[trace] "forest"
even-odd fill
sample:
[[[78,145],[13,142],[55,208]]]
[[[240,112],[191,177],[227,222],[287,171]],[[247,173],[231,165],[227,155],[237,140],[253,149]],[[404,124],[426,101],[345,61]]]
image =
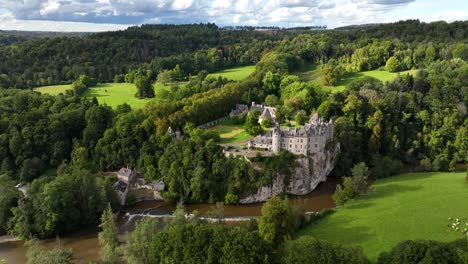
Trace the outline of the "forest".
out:
[[[339,178],[350,175],[355,165],[364,162],[369,168],[369,177],[376,179],[399,173],[403,167],[419,171],[453,171],[458,164],[468,162],[468,21],[423,23],[415,19],[360,28],[310,31],[286,31],[271,35],[249,30],[222,30],[213,24],[175,25],[144,25],[121,31],[75,36],[34,38],[23,36],[0,35],[0,183],[0,233],[8,233],[24,238],[46,238],[76,230],[86,224],[96,224],[109,203],[114,210],[119,210],[112,189],[112,177],[95,178],[96,173],[114,171],[123,166],[135,168],[151,181],[162,180],[167,184],[163,197],[172,202],[220,202],[236,204],[243,194],[270,183],[280,168],[293,166],[294,158],[285,152],[265,162],[263,171],[256,170],[243,158],[225,157],[217,134],[196,126],[226,116],[239,103],[261,102],[277,107],[279,121],[306,120],[314,113],[334,121],[334,141],[340,143],[341,150],[331,176]],[[94,82],[100,83],[118,81],[148,87],[157,80],[161,80],[168,71],[176,71],[175,80],[189,82],[184,88],[174,88],[173,93],[147,103],[143,109],[133,109],[127,104],[112,108],[93,99],[80,98],[79,94]],[[259,228],[208,227],[185,223],[165,230],[150,245],[158,252],[170,237],[183,238],[186,234],[201,233],[215,240],[212,250],[218,251],[232,245],[218,237],[221,232],[249,248],[262,236]],[[331,92],[323,88],[353,73],[368,70],[396,72],[414,70],[414,74],[399,74],[396,79],[385,83],[375,78],[367,77],[351,81],[343,91]],[[208,73],[232,67],[256,64],[256,69],[252,75],[240,81],[207,78]],[[333,249],[336,245],[321,245],[318,241],[301,241],[282,244],[282,263],[299,263],[293,253],[305,244]],[[33,86],[72,83],[75,91],[53,96],[32,91]],[[254,245],[259,254],[244,263],[258,263],[271,258],[271,248],[280,245],[278,240]],[[296,74],[309,65],[319,65],[321,81],[306,81]],[[29,185],[27,197],[23,198],[14,186],[19,183]],[[159,262],[140,262],[137,248],[128,248],[135,263],[155,263]],[[350,250],[357,263],[366,263],[360,252]],[[182,132],[182,137],[174,137],[167,133],[169,127]],[[230,263],[234,257],[227,254],[228,249],[219,263]],[[391,255],[384,255],[381,263],[390,263]],[[192,251],[205,250],[202,241]],[[146,97],[148,90],[142,91],[140,97]]]

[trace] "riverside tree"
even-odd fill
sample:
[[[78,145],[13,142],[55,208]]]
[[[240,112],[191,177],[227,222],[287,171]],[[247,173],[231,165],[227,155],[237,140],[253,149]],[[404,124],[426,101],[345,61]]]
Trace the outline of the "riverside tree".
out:
[[[102,230],[98,235],[99,241],[101,248],[101,260],[105,263],[118,263],[118,254],[117,250],[119,241],[118,240],[118,229],[115,216],[112,211],[110,204],[109,203],[107,207],[104,211],[101,217],[101,222],[99,226]]]

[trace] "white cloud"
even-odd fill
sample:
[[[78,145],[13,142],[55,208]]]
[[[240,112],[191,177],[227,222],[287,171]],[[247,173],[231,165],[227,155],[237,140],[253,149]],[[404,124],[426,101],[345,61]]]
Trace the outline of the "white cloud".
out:
[[[13,16],[9,21],[3,22],[0,27],[4,28],[8,25],[31,25],[30,21],[45,21],[55,21],[63,26],[65,22],[84,22],[102,25],[120,24],[165,23],[185,23],[214,22],[221,25],[249,24],[286,26],[327,25],[332,27],[353,24],[371,23],[393,21],[405,18],[419,18],[423,21],[466,19],[467,4],[460,0],[454,0],[466,8],[455,8],[451,11],[434,8],[421,8],[430,3],[434,5],[441,3],[436,0],[0,0],[0,16],[3,9]],[[90,30],[102,27],[94,25]],[[443,8],[450,6],[450,4],[442,4]]]

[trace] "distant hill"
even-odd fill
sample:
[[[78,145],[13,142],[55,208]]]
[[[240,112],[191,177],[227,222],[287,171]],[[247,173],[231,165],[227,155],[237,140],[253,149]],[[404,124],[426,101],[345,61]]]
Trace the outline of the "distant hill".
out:
[[[0,30],[0,44],[9,45],[20,42],[33,39],[48,38],[71,37],[84,37],[88,36],[93,33],[83,32],[56,32],[34,31],[27,31],[5,30]]]

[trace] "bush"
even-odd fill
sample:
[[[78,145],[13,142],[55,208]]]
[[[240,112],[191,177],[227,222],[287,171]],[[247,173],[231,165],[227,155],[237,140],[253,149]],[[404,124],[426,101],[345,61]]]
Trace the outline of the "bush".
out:
[[[352,177],[345,177],[343,182],[343,186],[338,185],[335,192],[332,197],[337,205],[343,205],[346,201],[355,197],[359,195],[367,192],[368,186],[367,180],[368,178],[369,172],[368,168],[365,163],[362,162],[355,165],[352,169]]]
[[[415,169],[418,171],[431,171],[432,169],[432,164],[430,158],[425,158],[419,161],[419,166]]]
[[[372,162],[373,167],[372,168],[372,176],[375,178],[382,178],[397,174],[400,172],[401,167],[401,163],[400,161],[387,156],[374,156]]]
[[[363,253],[362,249],[353,247],[346,247],[333,244],[329,242],[317,240],[318,239],[308,236],[304,236],[294,240],[290,240],[285,243],[280,253],[281,259],[280,263],[291,264],[313,263],[328,264],[361,264],[369,263],[369,261]]]
[[[395,263],[404,264],[413,264],[417,263],[432,264],[442,264],[446,263],[463,264],[467,253],[468,253],[468,249],[466,239],[462,239],[457,241],[449,243],[445,243],[436,241],[425,240],[415,241],[410,240],[401,242],[390,251],[381,254],[378,259],[378,264],[391,264]]]

